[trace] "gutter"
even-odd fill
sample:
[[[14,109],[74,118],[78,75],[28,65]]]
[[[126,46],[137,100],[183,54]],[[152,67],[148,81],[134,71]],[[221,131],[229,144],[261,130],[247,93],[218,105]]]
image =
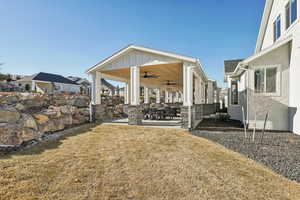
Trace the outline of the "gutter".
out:
[[[277,48],[278,48],[293,40],[293,36],[292,34],[276,42],[271,46],[258,53],[251,56],[243,61],[239,63],[232,75],[229,77],[236,77],[240,75],[243,71],[241,71],[243,67],[247,66],[249,63],[269,53]]]

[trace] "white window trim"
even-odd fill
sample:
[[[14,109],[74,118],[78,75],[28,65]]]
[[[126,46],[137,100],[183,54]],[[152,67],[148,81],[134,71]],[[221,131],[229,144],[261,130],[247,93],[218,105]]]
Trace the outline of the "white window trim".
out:
[[[292,0],[289,0],[287,4],[285,6],[285,30],[288,30],[297,23],[299,19],[298,14],[298,7],[297,10],[297,14],[296,12],[297,17],[295,21],[293,23],[292,20]],[[286,16],[287,12],[286,14],[286,9],[289,4],[290,9],[289,16],[289,22],[290,24],[288,28],[286,28],[286,24],[287,24],[286,20]],[[298,4],[300,2],[297,2],[297,6]]]
[[[282,14],[280,14],[276,16],[274,21],[273,22],[273,32],[274,30],[274,24],[275,26],[275,33],[273,33],[273,37],[275,36],[275,38],[273,38],[273,44],[274,43],[280,39],[282,37],[283,33],[283,27],[285,27],[285,23],[284,25],[283,22]],[[280,24],[280,35],[277,39],[277,31],[276,26],[277,28],[277,22],[279,18]]]
[[[281,65],[267,65],[265,66],[257,66],[253,67],[253,80],[252,80],[254,92],[254,96],[262,96],[277,97],[281,96],[281,80],[282,76]],[[266,69],[268,69],[269,68],[277,68],[276,81],[276,92],[272,93],[267,93],[266,90],[267,85],[266,82],[267,81],[266,76]],[[258,93],[255,90],[255,71],[259,69],[263,69],[265,70],[264,75],[264,92]]]

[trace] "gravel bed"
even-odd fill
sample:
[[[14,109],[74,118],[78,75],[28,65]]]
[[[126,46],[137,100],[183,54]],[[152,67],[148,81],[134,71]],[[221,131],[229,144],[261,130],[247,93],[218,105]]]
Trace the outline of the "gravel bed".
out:
[[[266,132],[261,143],[261,133],[259,130],[256,134],[255,142],[252,141],[252,131],[248,131],[248,137],[245,141],[244,136],[244,132],[240,131],[214,131],[200,130],[191,131],[193,135],[205,138],[222,145],[229,149],[242,154],[253,160],[257,161],[270,168],[274,171],[278,173],[291,180],[296,181],[300,184],[300,136],[291,133],[281,132]]]

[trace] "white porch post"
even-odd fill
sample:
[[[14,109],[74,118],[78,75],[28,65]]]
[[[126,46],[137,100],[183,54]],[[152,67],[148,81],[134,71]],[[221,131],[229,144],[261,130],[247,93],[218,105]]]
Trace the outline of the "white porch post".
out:
[[[173,92],[169,92],[169,103],[173,103],[174,102],[173,99]]]
[[[92,81],[91,94],[91,101],[94,106],[96,103],[96,94],[95,90],[96,80],[96,74],[94,73],[90,75],[92,76]]]
[[[165,103],[169,103],[169,93],[166,89],[165,92]]]
[[[156,103],[159,104],[161,103],[160,98],[161,94],[160,93],[160,89],[156,89]]]
[[[175,95],[175,103],[178,103],[179,101],[179,92],[176,92]]]
[[[193,104],[193,68],[192,66],[188,66],[184,64],[183,75],[183,105],[186,106],[192,106]]]
[[[149,88],[145,87],[144,88],[144,102],[145,104],[149,104],[150,103],[149,92]]]
[[[213,83],[212,81],[208,81],[207,92],[207,103],[209,104],[213,104],[214,102],[214,92]]]
[[[124,97],[124,103],[126,104],[130,104],[130,83],[125,83],[125,89],[124,94],[125,92]]]
[[[101,104],[101,88],[102,90],[101,85],[101,74],[100,72],[96,72],[95,77],[95,104]]]
[[[195,104],[201,104],[201,78],[199,77],[198,76],[195,80]]]
[[[140,105],[140,70],[138,66],[135,66],[130,68],[131,76],[130,75],[131,81],[130,85],[131,95],[131,105]]]

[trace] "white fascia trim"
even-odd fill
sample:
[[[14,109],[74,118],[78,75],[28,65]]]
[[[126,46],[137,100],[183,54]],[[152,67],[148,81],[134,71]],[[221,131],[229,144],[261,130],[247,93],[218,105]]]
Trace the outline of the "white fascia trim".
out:
[[[259,34],[257,40],[255,52],[256,53],[260,52],[265,35],[269,19],[273,5],[274,0],[266,0],[265,9],[264,7],[264,12],[261,23],[259,31]]]
[[[292,41],[293,37],[293,35],[290,35],[285,38],[281,40],[278,40],[275,44],[252,56],[239,63],[237,67],[233,73],[230,77],[234,77],[238,76],[243,72],[246,70],[241,69],[245,66],[250,62],[256,59],[269,53],[277,48],[282,47],[280,46],[284,45],[289,42]]]
[[[208,77],[207,77],[202,64],[201,63],[199,59],[197,59],[196,63],[200,70],[202,76],[204,80],[204,81],[208,81]]]
[[[139,46],[131,45],[129,45],[129,46],[112,55],[112,56],[102,61],[86,71],[86,74],[89,74],[96,70],[101,69],[101,67],[116,59],[129,51],[133,50],[137,50],[146,52],[160,55],[164,56],[178,59],[184,61],[195,63],[197,63],[198,60],[195,58],[189,57],[171,53],[158,50],[156,50]]]

